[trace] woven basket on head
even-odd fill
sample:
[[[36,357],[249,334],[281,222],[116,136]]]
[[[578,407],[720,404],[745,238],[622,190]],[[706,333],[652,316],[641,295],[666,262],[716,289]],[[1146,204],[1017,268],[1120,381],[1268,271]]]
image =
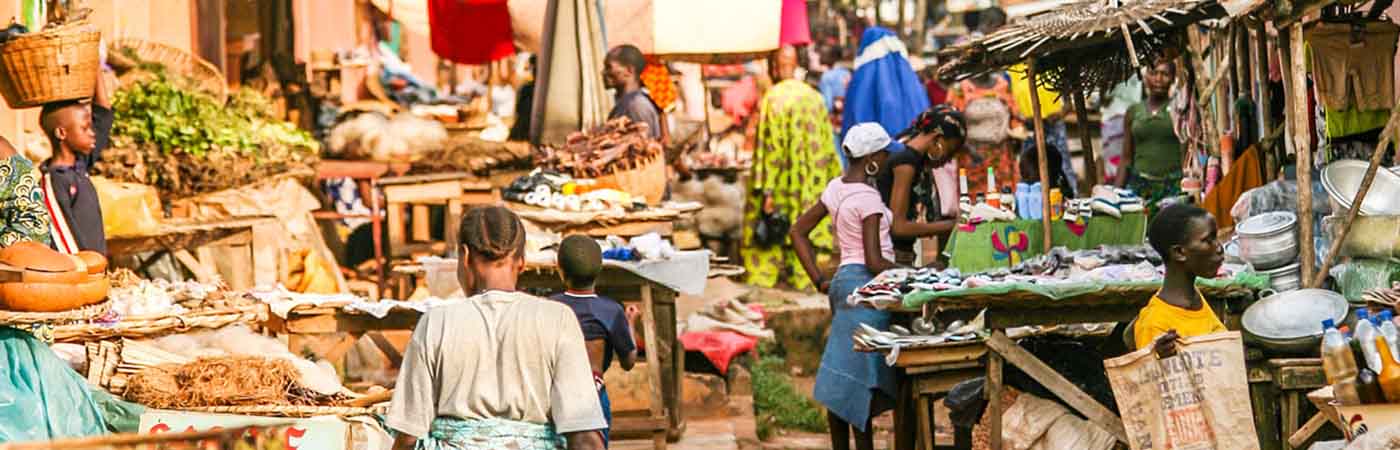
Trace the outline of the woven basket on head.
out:
[[[96,84],[99,59],[100,32],[85,32],[66,28],[53,31],[27,34],[16,37],[0,45],[0,92],[10,107],[16,109],[38,106],[46,103],[84,98],[93,95]]]
[[[112,42],[109,47],[113,52],[130,48],[141,61],[163,64],[169,72],[190,77],[196,81],[200,90],[210,94],[222,104],[226,101],[228,96],[227,82],[222,72],[213,64],[176,47],[156,42],[132,38],[121,38]]]

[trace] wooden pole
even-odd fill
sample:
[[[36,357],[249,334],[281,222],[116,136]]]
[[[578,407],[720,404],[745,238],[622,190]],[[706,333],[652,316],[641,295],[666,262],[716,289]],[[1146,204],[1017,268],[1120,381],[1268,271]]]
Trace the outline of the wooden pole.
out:
[[[1349,233],[1352,223],[1359,214],[1361,206],[1371,187],[1383,156],[1387,152],[1387,148],[1392,142],[1394,134],[1400,124],[1400,114],[1392,114],[1381,134],[1381,138],[1372,155],[1365,175],[1340,228],[1323,258],[1323,262],[1318,271],[1303,287],[1308,288],[1314,288],[1322,285],[1342,246]],[[1308,211],[1300,207],[1299,211]],[[1395,107],[1400,108],[1400,103]]]
[[[917,54],[921,54],[925,49],[926,43],[928,0],[915,0],[915,9],[913,17],[914,25],[914,34],[915,44],[914,49]]]
[[[1072,98],[1080,133],[1081,145],[1084,157],[1085,180],[1089,189],[1081,189],[1081,192],[1090,192],[1093,186],[1098,184],[1100,177],[1098,160],[1092,144],[1092,139],[1090,134],[1088,114],[1083,91],[1078,89],[1073,92]]]
[[[1033,115],[1033,120],[1038,160],[1038,167],[1041,185],[1042,209],[1043,253],[1048,254],[1052,247],[1051,213],[1049,173],[1045,140],[1043,119],[1041,115],[1041,107],[1038,88],[1038,76],[1035,58],[1031,58],[1027,63],[1028,71],[1029,89]]]
[[[1308,118],[1310,113],[1307,107],[1305,55],[1302,26],[1299,22],[1289,27],[1288,39],[1291,64],[1287,65],[1292,79],[1292,87],[1289,98],[1293,101],[1289,111],[1293,116],[1293,142],[1296,153],[1296,168],[1298,188],[1299,234],[1299,242],[1302,280],[1312,279],[1315,260],[1313,236],[1312,191],[1312,151],[1310,145]]]
[[[1252,56],[1251,64],[1253,70],[1259,116],[1261,131],[1261,139],[1272,134],[1274,128],[1271,115],[1272,103],[1268,93],[1268,67],[1270,59],[1268,49],[1268,35],[1265,22],[1261,20],[1255,26],[1256,39],[1255,44],[1255,52]],[[1277,172],[1268,161],[1273,160],[1260,153],[1261,161],[1265,162],[1264,166],[1265,174],[1264,180],[1272,180]],[[1259,150],[1264,150],[1262,145]]]
[[[907,0],[899,0],[897,4],[898,8],[896,27],[896,34],[903,40],[907,40],[908,35],[905,31],[906,21],[906,12]]]

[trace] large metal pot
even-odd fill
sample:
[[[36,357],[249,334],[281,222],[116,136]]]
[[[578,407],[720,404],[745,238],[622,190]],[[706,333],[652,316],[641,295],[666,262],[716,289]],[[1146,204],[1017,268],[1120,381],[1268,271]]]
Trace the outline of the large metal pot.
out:
[[[1301,278],[1300,263],[1296,262],[1285,266],[1273,269],[1261,271],[1259,272],[1270,277],[1270,286],[1274,292],[1284,292],[1296,290],[1301,286]]]
[[[1316,354],[1319,349],[1322,332],[1321,321],[1330,319],[1340,323],[1346,318],[1349,306],[1345,298],[1335,292],[1319,289],[1304,289],[1281,293],[1271,293],[1247,308],[1244,313],[1242,323],[1246,340],[1271,351],[1292,354]]]
[[[1297,218],[1293,212],[1280,211],[1261,214],[1250,217],[1238,224],[1235,229],[1239,242],[1240,256],[1257,270],[1266,270],[1281,267],[1295,261],[1298,255],[1297,238]]]

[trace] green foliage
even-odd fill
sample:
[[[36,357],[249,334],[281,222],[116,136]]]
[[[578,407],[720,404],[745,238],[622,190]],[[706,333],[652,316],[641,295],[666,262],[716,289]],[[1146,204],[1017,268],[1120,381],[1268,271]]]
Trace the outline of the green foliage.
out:
[[[114,135],[128,138],[136,143],[150,143],[158,145],[162,152],[169,154],[178,151],[200,158],[212,151],[232,152],[245,157],[254,157],[274,146],[314,154],[320,146],[310,134],[288,123],[272,119],[267,113],[270,107],[267,100],[255,92],[243,90],[237,93],[228,105],[222,105],[210,96],[181,88],[162,75],[124,87],[114,95]]]
[[[759,439],[767,439],[777,428],[798,430],[812,432],[825,432],[827,428],[825,414],[820,405],[808,397],[797,391],[786,372],[787,366],[782,358],[770,352],[760,351],[762,357],[753,368],[752,375],[757,432]]]

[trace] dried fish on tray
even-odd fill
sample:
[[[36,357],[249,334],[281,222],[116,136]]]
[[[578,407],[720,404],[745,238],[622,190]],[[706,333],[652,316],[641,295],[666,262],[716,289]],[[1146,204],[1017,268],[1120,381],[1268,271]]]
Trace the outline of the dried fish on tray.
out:
[[[633,122],[624,117],[619,117],[587,132],[577,132],[569,135],[563,148],[542,147],[537,151],[535,159],[539,166],[548,168],[580,178],[595,178],[614,173],[638,168],[663,155],[664,149],[658,141],[649,138],[649,129],[647,123]]]

